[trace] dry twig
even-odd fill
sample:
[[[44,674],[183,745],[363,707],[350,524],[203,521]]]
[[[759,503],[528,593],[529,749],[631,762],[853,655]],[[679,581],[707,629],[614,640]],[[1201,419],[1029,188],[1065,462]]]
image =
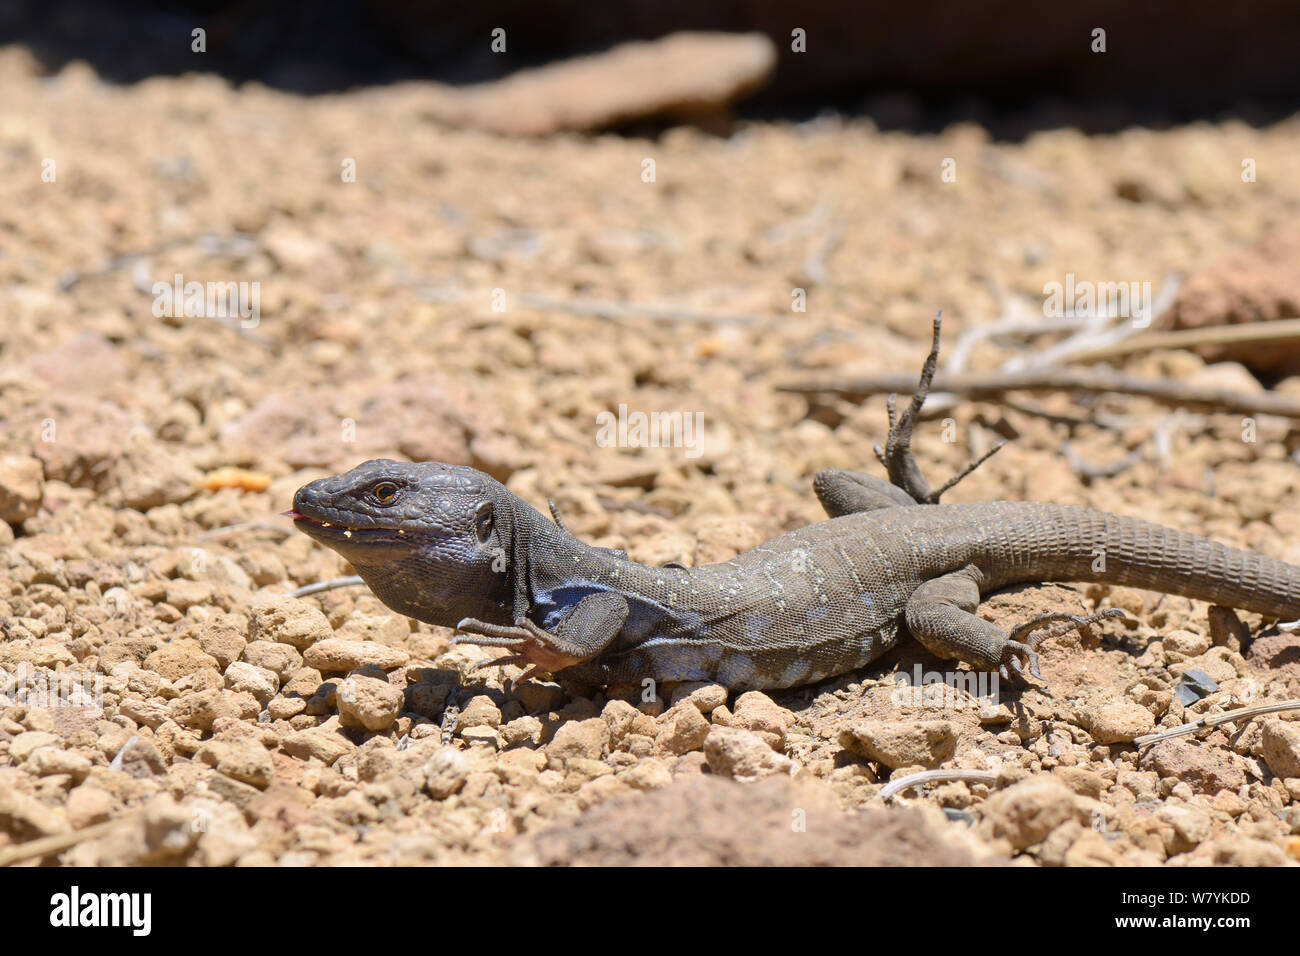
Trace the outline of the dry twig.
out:
[[[354,586],[364,584],[364,580],[359,576],[346,576],[302,586],[286,593],[285,597],[297,598],[344,587]]]
[[[892,780],[880,791],[879,796],[884,800],[888,800],[904,790],[930,782],[941,781],[964,781],[982,783],[991,785],[996,782],[997,775],[995,771],[953,768],[922,771],[907,775],[897,780]]]
[[[1209,729],[1225,723],[1251,719],[1258,716],[1292,710],[1300,710],[1300,699],[1282,702],[1248,707],[1211,715],[1159,732],[1134,738],[1134,743],[1140,747],[1171,738],[1191,734],[1203,729]]]
[[[1008,392],[1041,390],[1140,395],[1171,405],[1206,406],[1227,412],[1246,415],[1269,415],[1300,420],[1300,400],[1272,393],[1246,393],[1161,380],[1145,379],[1104,369],[1080,369],[1062,368],[1016,372],[973,373],[954,376],[937,375],[932,385],[935,391],[950,392],[973,398],[997,398]],[[858,401],[874,394],[908,393],[914,389],[914,380],[908,375],[893,374],[841,381],[797,381],[777,385],[778,390],[803,394],[832,394]]]
[[[63,851],[80,843],[100,838],[119,826],[127,823],[137,816],[138,810],[125,816],[81,829],[40,838],[0,849],[0,868],[28,860],[46,857]]]

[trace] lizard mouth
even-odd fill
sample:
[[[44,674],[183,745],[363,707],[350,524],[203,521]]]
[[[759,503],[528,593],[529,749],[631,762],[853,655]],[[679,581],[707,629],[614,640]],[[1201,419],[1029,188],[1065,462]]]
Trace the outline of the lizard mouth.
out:
[[[281,512],[282,516],[291,518],[297,528],[309,534],[320,537],[330,537],[337,536],[351,539],[354,535],[361,536],[390,535],[397,533],[396,529],[369,527],[365,528],[351,526],[334,521],[328,521],[308,515],[296,510]]]
[[[336,527],[343,527],[331,522],[327,522],[291,509],[281,513],[281,516],[290,518],[297,524],[302,524],[313,526],[327,528]]]

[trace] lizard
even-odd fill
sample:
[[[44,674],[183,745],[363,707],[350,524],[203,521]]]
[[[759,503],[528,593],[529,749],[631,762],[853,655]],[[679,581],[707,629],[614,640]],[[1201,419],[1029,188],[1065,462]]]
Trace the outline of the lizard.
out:
[[[518,681],[540,674],[591,685],[644,681],[712,681],[736,690],[779,689],[816,682],[866,666],[910,635],[937,656],[1021,680],[1041,677],[1037,647],[1047,638],[1124,613],[1112,607],[1089,615],[1044,614],[1007,631],[976,615],[982,595],[1014,583],[1096,581],[1171,593],[1280,618],[1300,618],[1300,567],[1132,517],[1069,505],[1024,501],[940,504],[940,496],[989,457],[985,455],[937,491],[931,490],[910,447],[913,429],[937,365],[941,320],[935,316],[932,345],[910,404],[898,415],[891,395],[886,445],[875,449],[891,480],[849,470],[823,469],[812,484],[828,516],[718,564],[650,566],[631,561],[624,552],[589,545],[568,532],[552,504],[552,521],[495,479],[466,465],[370,460],[344,473],[310,482],[297,490],[289,513],[298,529],[344,556],[385,606],[422,622],[455,628],[454,642],[503,648],[506,654],[477,665],[528,665]]]

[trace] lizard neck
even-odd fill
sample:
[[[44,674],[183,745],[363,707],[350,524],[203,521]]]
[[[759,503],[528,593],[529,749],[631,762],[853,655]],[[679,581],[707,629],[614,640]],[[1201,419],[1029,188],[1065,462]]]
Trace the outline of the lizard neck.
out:
[[[373,566],[355,565],[357,572],[380,600],[390,608],[400,613],[432,625],[454,627],[462,618],[471,617],[503,624],[512,622],[504,575],[494,575],[487,589],[459,580],[454,568],[415,551],[399,561]]]

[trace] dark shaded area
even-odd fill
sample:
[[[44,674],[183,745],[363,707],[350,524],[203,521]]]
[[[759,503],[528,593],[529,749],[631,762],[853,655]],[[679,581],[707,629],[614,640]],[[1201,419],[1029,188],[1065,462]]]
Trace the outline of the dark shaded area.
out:
[[[0,7],[0,42],[23,42],[52,72],[72,60],[87,60],[105,79],[120,82],[199,70],[301,92],[323,92],[417,77],[464,84],[500,77],[517,69],[679,30],[763,31],[776,40],[781,60],[773,82],[742,107],[747,115],[804,117],[826,108],[869,114],[888,127],[929,128],[960,118],[979,120],[1012,135],[1021,130],[1069,123],[1088,129],[1110,129],[1134,122],[1157,124],[1232,113],[1252,122],[1266,121],[1300,108],[1300,5],[1291,0],[1262,0],[1232,5],[1206,0],[1107,1],[1062,4],[1028,0],[934,0],[928,3],[760,0],[481,0],[468,4],[436,0],[118,0],[10,0]],[[508,53],[492,53],[489,34],[496,26],[506,29]],[[207,30],[207,53],[192,53],[190,32],[197,26]],[[796,26],[807,31],[807,53],[791,52],[790,35]],[[1107,53],[1092,53],[1091,34],[1097,26],[1107,30]]]

